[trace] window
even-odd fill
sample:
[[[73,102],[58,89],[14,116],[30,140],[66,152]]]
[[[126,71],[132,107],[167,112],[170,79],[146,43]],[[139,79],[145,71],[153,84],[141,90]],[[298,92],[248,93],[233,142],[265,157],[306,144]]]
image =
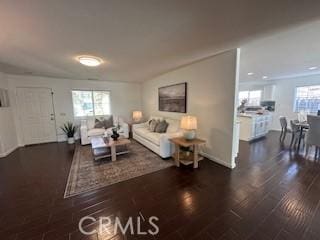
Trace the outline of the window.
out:
[[[294,106],[294,111],[297,112],[306,112],[313,113],[317,112],[320,108],[320,85],[316,85],[312,86],[296,87],[296,92]]]
[[[72,91],[74,114],[75,117],[94,116],[100,116],[107,115],[111,114],[110,99],[110,92],[108,91],[103,91],[75,90],[77,91]]]
[[[262,91],[260,90],[255,90],[253,91],[240,91],[239,94],[239,105],[245,99],[247,100],[247,104],[245,105],[252,106],[259,106],[260,104]]]

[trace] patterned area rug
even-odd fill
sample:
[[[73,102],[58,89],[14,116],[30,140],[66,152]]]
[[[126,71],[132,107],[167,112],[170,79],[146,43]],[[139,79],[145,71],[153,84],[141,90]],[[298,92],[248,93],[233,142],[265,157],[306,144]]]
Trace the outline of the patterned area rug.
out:
[[[164,160],[154,153],[132,139],[132,143],[128,145],[129,153],[123,155],[117,156],[117,161],[113,162],[108,158],[95,161],[93,159],[90,145],[85,146],[77,145],[75,151],[65,191],[64,197],[66,198],[97,189],[113,184],[160,170],[170,167],[174,164],[172,160]]]

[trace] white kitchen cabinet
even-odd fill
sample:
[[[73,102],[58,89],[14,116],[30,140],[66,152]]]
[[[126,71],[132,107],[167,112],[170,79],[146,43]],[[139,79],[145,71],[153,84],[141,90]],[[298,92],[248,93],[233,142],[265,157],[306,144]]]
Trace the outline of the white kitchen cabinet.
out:
[[[240,135],[239,133],[240,140],[249,141],[259,138],[264,136],[269,132],[272,120],[272,115],[270,114],[259,115],[257,114],[241,114],[238,116],[240,123]]]

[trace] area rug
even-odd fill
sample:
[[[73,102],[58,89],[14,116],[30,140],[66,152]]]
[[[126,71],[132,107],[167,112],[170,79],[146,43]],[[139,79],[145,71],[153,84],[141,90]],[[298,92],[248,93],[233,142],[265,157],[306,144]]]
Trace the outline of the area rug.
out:
[[[77,145],[74,154],[65,191],[64,197],[66,198],[94,190],[130,179],[157,171],[170,167],[174,164],[172,160],[164,160],[154,153],[137,142],[133,140],[130,144],[128,144],[129,153],[123,155],[117,156],[117,161],[112,162],[110,159],[101,159],[94,162],[90,145],[85,146]]]

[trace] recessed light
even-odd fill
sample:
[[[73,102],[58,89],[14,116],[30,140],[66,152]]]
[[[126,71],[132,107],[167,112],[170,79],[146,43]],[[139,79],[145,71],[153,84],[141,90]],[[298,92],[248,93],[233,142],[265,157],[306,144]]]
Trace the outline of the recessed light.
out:
[[[264,76],[261,78],[266,79],[268,78],[268,76]]]
[[[313,66],[308,68],[310,70],[314,70],[319,68],[317,66]]]
[[[246,73],[250,76],[255,74],[253,72],[250,72]]]
[[[78,56],[77,59],[80,63],[86,66],[93,67],[99,66],[103,62],[102,59],[99,58],[94,56]]]

